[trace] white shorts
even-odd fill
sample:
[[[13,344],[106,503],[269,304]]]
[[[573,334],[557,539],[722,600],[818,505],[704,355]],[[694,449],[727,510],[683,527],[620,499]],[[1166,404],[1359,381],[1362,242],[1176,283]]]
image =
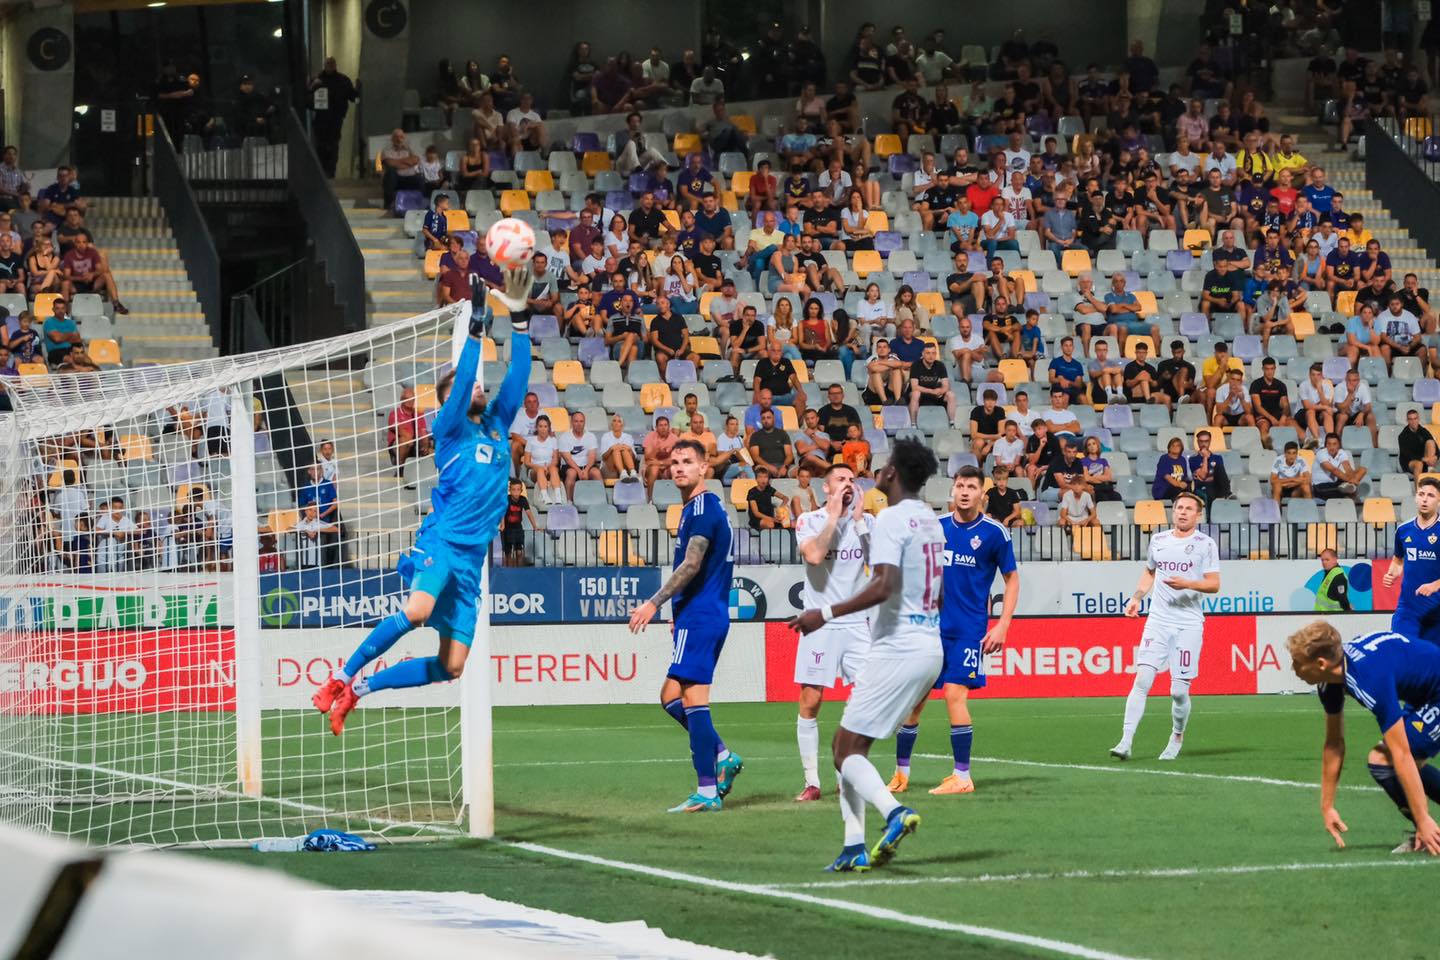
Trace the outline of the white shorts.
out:
[[[928,695],[943,666],[943,655],[937,643],[935,650],[901,657],[892,655],[870,656],[861,671],[841,718],[841,726],[846,730],[877,740],[891,737],[918,703]]]
[[[1203,628],[1199,626],[1174,626],[1147,623],[1136,656],[1136,663],[1147,665],[1159,672],[1168,670],[1174,679],[1193,680],[1198,676],[1198,669],[1203,639]]]
[[[869,652],[870,634],[868,623],[862,620],[854,623],[828,623],[812,633],[801,635],[797,647],[794,679],[797,684],[822,687],[832,687],[838,678],[852,684],[856,682]]]

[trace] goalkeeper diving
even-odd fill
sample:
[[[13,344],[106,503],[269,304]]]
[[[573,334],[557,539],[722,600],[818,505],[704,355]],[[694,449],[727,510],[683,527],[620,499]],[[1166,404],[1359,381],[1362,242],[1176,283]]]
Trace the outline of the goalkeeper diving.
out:
[[[485,310],[475,312],[469,324],[469,334],[454,370],[437,384],[436,395],[441,404],[432,425],[439,476],[431,496],[432,510],[420,527],[414,547],[396,565],[411,591],[401,610],[374,627],[344,665],[311,699],[316,709],[329,715],[330,728],[337,737],[360,698],[383,690],[414,687],[453,680],[462,674],[474,636],[483,567],[507,504],[511,462],[509,428],[529,386],[531,351],[526,304],[532,285],[532,269],[527,265],[507,271],[504,289],[494,294],[511,311],[511,362],[499,389],[490,400],[476,379],[482,355]],[[423,624],[433,627],[440,635],[437,655],[405,660],[365,678],[356,679],[364,667],[387,652],[402,636]]]

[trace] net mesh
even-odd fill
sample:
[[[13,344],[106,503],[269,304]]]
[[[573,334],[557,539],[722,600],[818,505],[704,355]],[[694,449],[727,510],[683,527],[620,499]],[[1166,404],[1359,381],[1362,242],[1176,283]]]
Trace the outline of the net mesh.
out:
[[[107,844],[208,844],[297,835],[321,826],[387,837],[454,832],[463,821],[458,683],[364,701],[336,739],[309,699],[372,626],[398,608],[404,588],[392,570],[427,509],[436,471],[427,441],[435,383],[448,366],[457,312],[448,308],[373,330],[291,348],[203,362],[8,381],[17,413],[0,421],[0,450],[8,467],[0,481],[0,820]],[[365,673],[436,648],[432,630],[415,630]]]

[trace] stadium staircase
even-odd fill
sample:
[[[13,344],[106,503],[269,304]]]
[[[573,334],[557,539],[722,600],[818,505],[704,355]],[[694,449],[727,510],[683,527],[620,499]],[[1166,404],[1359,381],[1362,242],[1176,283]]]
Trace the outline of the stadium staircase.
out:
[[[131,313],[113,317],[114,331],[121,344],[123,360],[126,364],[189,361],[218,356],[210,331],[158,200],[152,197],[98,197],[91,200],[85,220],[99,247],[108,257],[122,300]]]

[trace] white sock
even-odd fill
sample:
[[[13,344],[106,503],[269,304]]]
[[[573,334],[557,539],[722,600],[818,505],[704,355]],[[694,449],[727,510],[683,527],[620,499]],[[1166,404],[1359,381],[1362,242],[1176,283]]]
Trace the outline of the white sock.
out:
[[[1171,682],[1173,737],[1181,740],[1187,726],[1191,708],[1190,687],[1190,681],[1176,679],[1172,677]]]
[[[808,718],[797,716],[796,726],[797,730],[797,739],[806,785],[818,788],[820,784],[818,769],[818,755],[819,741],[818,718]]]
[[[333,678],[338,680],[344,684],[350,684],[353,678],[343,667],[333,673]]]
[[[850,846],[864,843],[865,837],[864,825],[865,815],[864,800],[857,790],[837,770],[837,782],[842,819],[844,826],[844,846]]]
[[[875,807],[882,817],[886,818],[900,805],[886,788],[885,782],[868,758],[859,754],[851,754],[844,759],[841,769],[841,773],[845,780],[858,794]]]
[[[727,748],[722,747],[721,749],[717,751],[716,758],[717,763],[725,761],[730,757],[731,753]]]
[[[1145,710],[1147,697],[1156,675],[1155,669],[1147,665],[1137,665],[1135,679],[1127,699],[1124,716],[1124,722],[1121,742],[1127,745],[1131,743]]]
[[[370,692],[370,684],[368,678],[361,678],[354,683],[352,689],[357,697],[362,697]]]
[[[716,785],[712,784],[711,785],[697,786],[697,793],[701,796],[707,798],[714,798],[718,796],[718,791]]]

